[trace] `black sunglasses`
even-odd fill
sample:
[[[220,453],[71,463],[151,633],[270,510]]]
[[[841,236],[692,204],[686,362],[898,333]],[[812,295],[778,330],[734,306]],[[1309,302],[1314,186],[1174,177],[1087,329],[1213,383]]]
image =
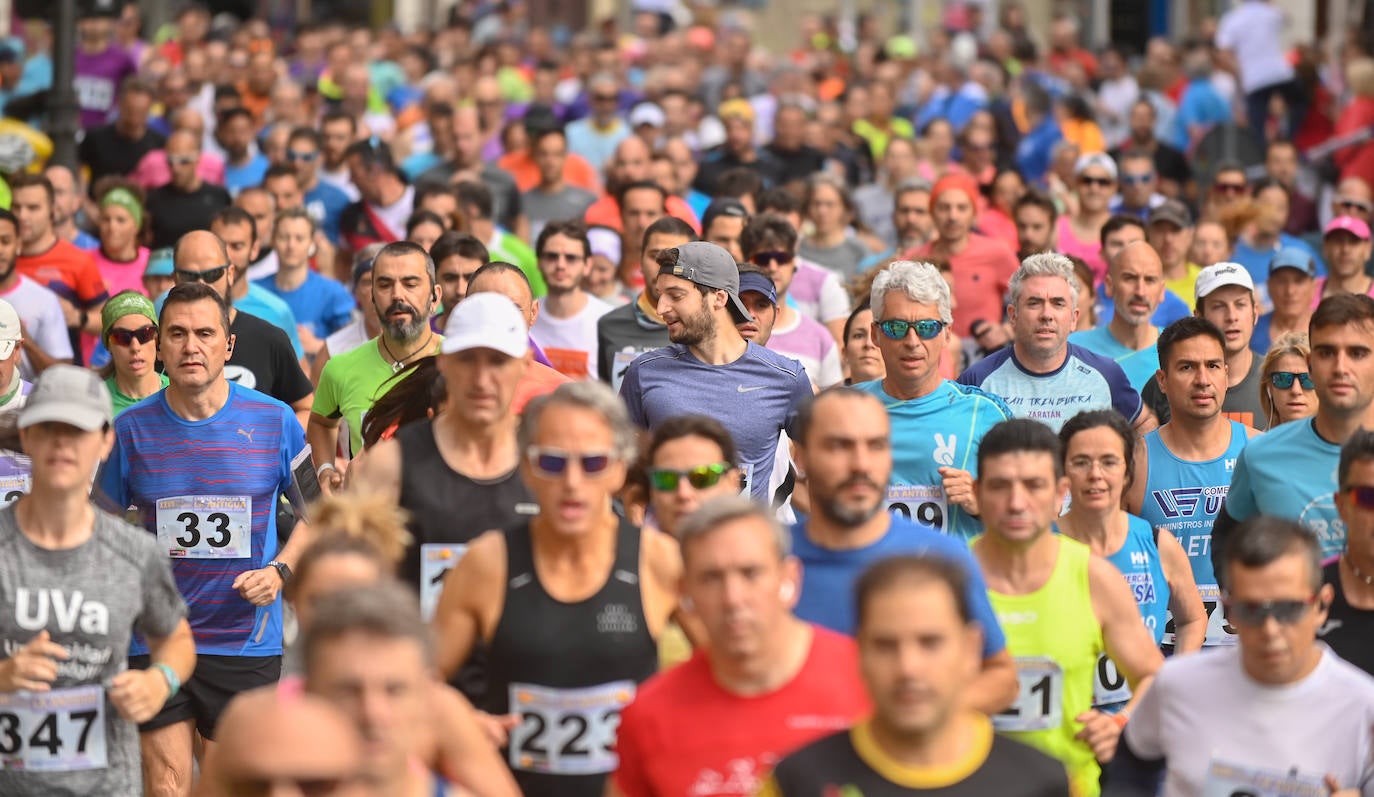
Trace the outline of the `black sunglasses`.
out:
[[[939,335],[946,325],[943,321],[936,319],[925,319],[914,321],[910,321],[899,319],[889,319],[878,322],[877,326],[884,335],[893,340],[904,340],[910,331],[914,330],[918,338],[929,341]]]
[[[1079,176],[1078,181],[1081,185],[1105,187],[1110,187],[1114,181],[1110,178],[1083,176]]]
[[[1275,371],[1269,375],[1269,380],[1272,386],[1281,390],[1290,389],[1296,379],[1304,390],[1310,391],[1316,389],[1308,372]]]
[[[729,465],[725,463],[714,463],[685,470],[653,469],[648,472],[653,489],[662,492],[672,492],[677,490],[683,478],[695,489],[707,489],[718,484],[723,474],[729,470]]]
[[[131,346],[135,340],[141,344],[145,344],[155,339],[159,328],[155,325],[150,324],[136,329],[112,328],[109,333],[109,339],[114,343],[120,346]]]
[[[780,265],[788,265],[793,261],[794,257],[792,253],[781,251],[768,251],[756,253],[749,258],[750,263],[759,267],[766,267],[774,262]]]
[[[1226,602],[1226,619],[1233,625],[1259,626],[1272,617],[1281,625],[1291,625],[1301,620],[1311,606],[1318,601],[1315,594],[1304,600],[1286,600],[1238,602]]]
[[[591,452],[579,455],[552,447],[530,446],[527,450],[527,455],[534,468],[543,476],[554,478],[563,475],[573,461],[577,460],[582,473],[587,476],[597,476],[604,472],[615,458],[608,452]]]
[[[201,271],[175,269],[175,275],[178,282],[185,283],[203,282],[208,284],[218,282],[224,275],[231,265],[224,265]]]
[[[1355,505],[1366,510],[1374,509],[1374,486],[1350,486],[1341,491],[1350,498]]]

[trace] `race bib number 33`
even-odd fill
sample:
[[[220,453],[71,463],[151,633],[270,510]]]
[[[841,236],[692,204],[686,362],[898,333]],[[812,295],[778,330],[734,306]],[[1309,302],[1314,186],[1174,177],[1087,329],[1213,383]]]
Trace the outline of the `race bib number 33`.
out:
[[[156,508],[156,527],[159,544],[167,549],[172,558],[227,559],[249,558],[251,554],[252,502],[251,496],[178,496],[158,500]]]
[[[597,686],[578,689],[560,689],[517,683],[510,684],[510,711],[521,718],[521,724],[510,732],[509,753],[511,766],[519,770],[568,775],[612,773],[619,765],[614,743],[622,709],[634,699],[636,685],[631,681],[618,681]]]
[[[39,772],[59,772],[104,768],[107,764],[103,689],[97,684],[42,693],[16,693],[0,694],[0,768]]]

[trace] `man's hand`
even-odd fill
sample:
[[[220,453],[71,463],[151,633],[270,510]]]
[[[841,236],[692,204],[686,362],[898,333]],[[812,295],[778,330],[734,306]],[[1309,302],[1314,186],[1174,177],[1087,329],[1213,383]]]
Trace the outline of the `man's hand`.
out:
[[[1074,720],[1084,725],[1083,729],[1075,735],[1075,739],[1085,742],[1091,749],[1098,762],[1107,763],[1113,758],[1123,727],[1119,725],[1112,715],[1092,710],[1076,716]]]
[[[111,701],[124,719],[136,723],[146,722],[152,718],[162,709],[170,695],[170,686],[163,672],[157,668],[144,670],[127,670],[114,677],[108,693]]]
[[[59,304],[62,310],[67,328],[76,328],[80,323],[80,311],[69,301],[61,295],[57,296]]]
[[[484,732],[497,748],[503,749],[507,747],[509,742],[509,732],[522,723],[522,718],[518,714],[494,715],[478,710],[474,710],[475,717],[481,725]]]
[[[973,487],[973,478],[968,471],[946,466],[938,469],[943,481],[943,488],[950,503],[956,504],[962,508],[969,514],[975,516],[979,515],[977,499]]]
[[[317,472],[318,480],[325,495],[334,495],[343,485],[344,477],[337,467],[332,466],[328,467],[321,466],[321,469]]]
[[[1345,789],[1341,788],[1339,780],[1333,775],[1328,774],[1325,778],[1325,784],[1329,791],[1332,797],[1360,797],[1360,790],[1355,788]]]
[[[10,658],[0,663],[0,692],[12,692],[22,690],[41,692],[50,691],[51,683],[57,679],[57,661],[69,659],[69,654],[65,648],[51,641],[48,631],[44,630],[23,646]]]
[[[282,585],[282,577],[275,568],[269,566],[264,568],[246,571],[240,574],[233,583],[232,587],[238,591],[243,598],[255,606],[266,606],[272,604],[276,599]]]

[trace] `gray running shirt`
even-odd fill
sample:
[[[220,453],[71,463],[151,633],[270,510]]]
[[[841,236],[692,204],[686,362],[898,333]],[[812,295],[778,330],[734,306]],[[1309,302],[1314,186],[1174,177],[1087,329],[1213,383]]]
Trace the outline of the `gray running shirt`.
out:
[[[8,658],[45,628],[54,642],[67,648],[72,657],[58,665],[59,676],[50,693],[0,693],[0,795],[101,795],[105,797],[142,797],[138,734],[135,725],[122,719],[104,692],[93,698],[89,694],[126,669],[131,636],[135,629],[146,636],[167,637],[187,613],[172,576],[167,558],[158,551],[153,536],[98,510],[92,537],[70,550],[42,550],[20,533],[13,505],[0,510],[0,658]],[[22,757],[30,770],[43,766],[63,768],[89,766],[103,738],[106,764],[103,768],[72,768],[65,771],[17,771],[13,765]],[[90,718],[90,709],[103,704],[103,729]],[[22,705],[35,698],[49,702],[48,706]]]

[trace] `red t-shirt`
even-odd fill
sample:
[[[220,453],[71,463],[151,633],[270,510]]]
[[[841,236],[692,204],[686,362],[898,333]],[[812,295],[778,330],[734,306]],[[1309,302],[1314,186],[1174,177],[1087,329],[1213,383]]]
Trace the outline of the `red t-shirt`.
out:
[[[539,168],[527,150],[506,153],[498,161],[497,165],[511,175],[515,182],[519,191],[526,192],[538,186],[540,179]],[[569,153],[566,158],[563,173],[563,180],[570,185],[587,190],[597,194],[601,193],[601,182],[597,171],[582,157],[574,153]]]
[[[790,682],[772,693],[744,698],[726,691],[715,682],[704,652],[699,651],[688,661],[647,681],[621,716],[617,744],[620,763],[613,780],[625,797],[743,797],[754,794],[780,758],[811,742],[849,726],[871,712],[871,703],[858,674],[856,645],[851,638],[813,625],[814,638],[804,666]]]
[[[58,239],[56,244],[46,252],[38,255],[17,257],[17,267],[20,273],[38,282],[72,303],[76,308],[86,308],[104,301],[108,296],[104,282],[92,254],[65,240]]]
[[[1001,320],[1010,279],[1020,266],[1014,252],[1001,241],[976,233],[970,233],[967,245],[961,253],[949,257],[953,277],[955,306],[953,310],[953,331],[957,336],[966,337],[970,335],[969,327],[973,321],[980,319],[996,322]],[[937,241],[918,248],[907,256],[917,259],[944,254]]]
[[[622,233],[621,215],[618,203],[613,195],[604,195],[588,208],[584,216],[585,223],[589,226],[604,226]],[[668,215],[675,217],[689,224],[700,235],[700,222],[691,208],[683,199],[675,195],[670,195],[667,199],[665,206]]]

